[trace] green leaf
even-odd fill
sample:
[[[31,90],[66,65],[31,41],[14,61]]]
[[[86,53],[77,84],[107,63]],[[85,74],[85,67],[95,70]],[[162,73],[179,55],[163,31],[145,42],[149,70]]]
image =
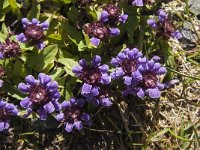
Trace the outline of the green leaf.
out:
[[[68,37],[69,37],[77,46],[83,38],[82,32],[72,26],[68,23],[62,22],[62,26],[65,34],[66,31]]]
[[[126,31],[128,35],[129,43],[132,44],[133,42],[133,38],[134,32],[138,26],[139,25],[140,17],[137,15],[129,15],[128,18],[127,23],[125,25]]]
[[[80,42],[79,44],[81,45],[78,45],[79,52],[80,51],[82,51],[82,49],[86,49],[85,46],[87,45],[88,50],[89,49],[96,48],[98,48],[92,44],[88,35],[83,32],[82,32],[84,36],[85,41],[86,45],[84,46],[83,44],[85,44]]]
[[[64,95],[65,93],[65,99],[68,100],[73,96],[72,89],[69,83],[67,82],[65,86],[65,90],[64,88],[65,92]]]
[[[8,94],[9,95],[14,98],[19,99],[17,100],[21,100],[25,97],[24,96],[17,88],[18,87],[14,87],[14,86],[7,83],[6,82],[3,86],[3,90],[7,92]]]
[[[5,42],[5,41],[7,37],[7,36],[3,34],[0,32],[0,42]]]
[[[73,67],[78,65],[78,62],[74,60],[71,58],[60,58],[62,59],[58,59],[58,63],[59,62],[65,66],[64,68],[69,75],[74,76],[74,72],[73,74],[72,69]]]
[[[49,75],[51,75],[52,80],[57,80],[65,71],[63,68],[59,67],[57,68],[50,73]]]
[[[83,40],[82,39],[78,45],[78,51],[85,51],[83,50],[87,49],[87,45],[85,44]]]
[[[77,22],[78,17],[79,13],[78,15],[78,11],[77,7],[73,6],[71,8],[70,6],[68,13],[67,11],[67,15],[72,22],[75,23]]]
[[[39,3],[35,0],[33,0],[32,3],[32,7],[28,14],[27,18],[30,19],[35,18],[39,19],[41,6],[40,7],[40,3]]]
[[[21,62],[23,61],[17,60],[16,60],[14,64],[14,69],[12,73],[14,73],[12,75],[14,76],[25,77],[26,73],[27,75],[27,70],[26,72],[25,67],[23,63]]]
[[[147,138],[151,141],[154,141],[156,138],[161,136],[168,132],[169,130],[170,129],[166,128],[162,130],[154,133]]]
[[[176,138],[181,140],[190,142],[192,141],[194,141],[183,137],[181,137],[179,136],[171,130],[169,128],[169,133],[175,137]]]
[[[9,5],[9,4],[8,0],[1,0],[0,5],[0,7],[2,2],[3,4],[2,5],[2,9],[4,9],[8,7]]]
[[[48,60],[47,59],[51,58],[51,59],[55,57],[58,51],[58,45],[56,44],[52,45],[50,45],[45,48],[41,51],[41,53],[44,57],[44,60]]]
[[[7,38],[8,35],[8,31],[6,26],[4,22],[2,25],[2,28],[1,33],[4,34]]]
[[[60,0],[66,4],[71,4],[69,3],[74,2],[74,0]]]
[[[14,0],[8,0],[8,1],[10,5],[13,9],[18,9],[17,2]]]
[[[164,56],[166,65],[167,66],[171,68],[176,68],[175,60],[174,55],[172,51],[172,49],[169,45],[167,41],[162,41],[160,46],[161,46],[162,55]],[[166,77],[169,81],[170,80],[173,78],[174,73],[172,72],[168,72]]]
[[[59,41],[63,40],[62,39],[62,38],[60,34],[52,34],[48,35],[48,38]]]
[[[49,66],[51,66],[51,67],[48,68],[49,71],[52,67],[52,65],[50,64],[54,62],[53,61],[58,52],[58,45],[56,44],[52,45],[51,45],[43,49],[39,54],[40,55],[34,54],[32,53],[27,55],[27,61],[28,65],[29,65],[36,70],[39,71],[43,70]]]
[[[174,133],[171,129],[167,128],[164,129],[158,132],[153,133],[153,135],[148,138],[150,141],[154,141],[155,139],[156,138],[162,136],[160,135],[164,135],[164,134],[169,132],[171,135],[178,139],[185,141],[192,141],[192,140],[182,137],[181,137]]]
[[[119,2],[119,7],[123,8],[124,13],[129,14],[129,15],[132,14],[132,15],[137,13],[137,9],[138,8],[134,7],[133,6],[123,2]]]
[[[21,16],[20,10],[18,6],[17,7],[17,3],[16,0],[8,0],[9,3],[13,12],[17,14],[19,16]]]

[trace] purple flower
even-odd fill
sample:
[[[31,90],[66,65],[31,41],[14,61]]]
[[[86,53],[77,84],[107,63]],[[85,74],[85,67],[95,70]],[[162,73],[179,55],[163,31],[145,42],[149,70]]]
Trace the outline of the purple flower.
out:
[[[144,55],[140,52],[139,52],[137,48],[134,48],[130,50],[131,49],[127,48],[126,49],[118,54],[116,58],[114,58],[111,60],[111,64],[115,66],[116,68],[111,74],[111,76],[113,79],[122,78],[124,79],[124,83],[127,85],[129,85],[133,82],[132,81],[140,79],[141,75],[139,71],[137,69],[140,64],[144,62],[141,61],[145,60],[141,57]]]
[[[110,76],[108,74],[109,66],[105,64],[101,65],[101,57],[99,55],[95,55],[93,59],[90,64],[83,59],[80,60],[79,63],[80,66],[77,66],[73,67],[72,71],[85,83],[93,86],[97,86],[99,84],[109,84],[111,80]]]
[[[2,100],[0,100],[0,132],[4,130],[7,130],[8,129],[10,125],[9,124],[9,120],[11,116],[17,116],[18,114],[18,109],[14,105]]]
[[[99,93],[102,93],[103,89],[103,85],[107,85],[111,82],[111,78],[108,74],[109,67],[105,64],[101,65],[101,58],[99,55],[95,55],[93,59],[90,64],[84,59],[82,59],[79,61],[79,65],[81,66],[77,66],[73,67],[72,72],[76,74],[83,82],[83,86],[81,88],[81,94],[86,97],[96,97],[96,98],[100,96]],[[100,102],[99,104],[101,104]]]
[[[119,21],[123,23],[125,23],[127,21],[128,17],[128,15],[126,14],[121,14],[119,17]]]
[[[100,17],[100,21],[105,22],[107,22],[111,24],[115,24],[119,22],[125,23],[128,17],[128,15],[127,14],[123,14],[119,8],[117,8],[119,7],[113,4],[109,4],[105,6],[103,11],[101,13]]]
[[[107,41],[109,37],[118,36],[120,34],[120,30],[117,28],[108,28],[110,27],[106,24],[102,22],[98,21],[96,22],[95,22],[84,25],[84,32],[90,37],[90,41],[93,45],[97,47],[100,43],[102,41]]]
[[[156,62],[158,62],[162,59],[158,56],[156,55],[152,57],[152,61],[153,60]]]
[[[178,30],[173,32],[172,31],[171,35],[173,38],[180,39],[182,38],[182,35]]]
[[[68,132],[72,132],[74,128],[75,129],[80,130],[82,129],[84,125],[90,126],[91,124],[90,115],[84,112],[83,111],[83,107],[85,103],[85,100],[81,99],[75,99],[73,98],[69,100],[71,101],[64,101],[62,104],[62,112],[56,116],[57,121],[61,121],[64,122],[65,126],[65,130]]]
[[[100,43],[100,39],[94,37],[93,36],[90,40],[93,45],[97,47]]]
[[[43,49],[44,48],[44,44],[43,41],[45,37],[44,32],[44,30],[47,30],[49,26],[49,23],[46,21],[42,23],[40,23],[37,19],[33,18],[31,22],[26,18],[22,18],[22,23],[25,31],[23,32],[25,33],[22,33],[16,36],[16,39],[21,42],[27,42],[32,45],[36,45],[39,49]]]
[[[20,83],[18,86],[18,88],[22,93],[27,94],[29,95],[23,99],[20,103],[21,106],[27,110],[27,112],[24,117],[28,117],[32,112],[33,111],[37,112],[41,120],[46,120],[48,112],[49,113],[51,113],[55,111],[55,110],[58,111],[61,109],[61,105],[58,103],[59,97],[60,99],[60,94],[58,91],[58,85],[56,81],[51,81],[51,77],[43,73],[41,73],[38,75],[38,79],[35,79],[32,75],[28,75],[25,79],[26,83]]]
[[[93,91],[94,94],[93,95],[89,94],[91,95],[85,95],[86,99],[87,102],[91,102],[93,105],[93,106],[97,107],[98,106],[108,107],[112,105],[111,99],[109,97],[110,93],[109,86],[107,85],[101,85],[101,87],[100,85],[96,91],[95,92],[95,87]]]
[[[156,21],[153,19],[148,19],[147,22],[147,24],[151,27],[155,29],[156,27],[157,29]]]
[[[111,37],[118,36],[120,34],[120,30],[117,28],[110,28],[110,35]]]
[[[20,47],[18,43],[12,40],[11,42],[11,40],[7,38],[4,43],[1,43],[0,46],[0,59],[7,58],[15,57],[20,56],[21,52],[21,51]]]
[[[160,22],[164,22],[167,18],[167,14],[163,11],[165,10],[160,9],[159,11],[158,9],[158,19]]]
[[[90,40],[93,45],[98,46],[101,40],[107,40],[109,36],[110,31],[109,28],[103,23],[98,21],[96,22],[95,22],[84,25],[84,32],[91,38]]]
[[[108,20],[109,15],[107,11],[102,11],[100,16],[100,20],[103,22],[107,22]]]
[[[152,60],[149,61],[148,61],[144,64],[143,64],[138,67],[138,71],[139,71],[141,76],[138,79],[138,80],[131,83],[124,92],[124,95],[131,94],[133,94],[139,97],[140,98],[144,98],[145,96],[146,95],[150,97],[151,98],[159,98],[161,94],[160,91],[160,90],[164,89],[165,85],[159,82],[159,76],[166,73],[167,72],[166,68],[161,66],[161,64],[156,62]]]
[[[180,80],[176,79],[174,79],[169,81],[165,83],[164,82],[165,88],[169,88],[174,85],[180,83]]]
[[[137,6],[144,6],[143,1],[144,0],[134,0],[132,3],[132,5]]]
[[[109,35],[109,28],[103,23],[98,21],[96,22],[90,23],[85,25],[84,28],[84,32],[90,36],[88,37],[94,37],[100,39],[100,40],[107,39]]]
[[[165,10],[160,9],[159,11],[158,9],[158,22],[157,22],[153,19],[148,19],[147,22],[148,25],[153,28],[156,29],[157,33],[156,34],[157,37],[163,37],[165,39],[169,39],[170,37],[178,39],[181,39],[182,37],[182,35],[178,30],[176,31],[174,26],[172,22],[169,20],[168,19],[167,14],[163,11]]]

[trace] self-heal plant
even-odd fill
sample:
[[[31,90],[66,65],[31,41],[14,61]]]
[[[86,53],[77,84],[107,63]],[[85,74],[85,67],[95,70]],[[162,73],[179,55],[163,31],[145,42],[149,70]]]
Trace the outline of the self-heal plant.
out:
[[[122,11],[118,8],[119,7],[113,4],[109,4],[107,5],[106,5],[101,13],[100,18],[101,21],[103,22],[107,22],[112,25],[114,25],[118,23],[119,22],[125,23],[128,17],[128,15],[121,12]]]
[[[143,97],[148,96],[151,98],[158,98],[162,95],[161,94],[160,90],[164,89],[165,85],[163,84],[159,81],[159,77],[167,72],[166,68],[162,66],[161,65],[160,63],[153,61],[155,60],[149,60],[151,61],[147,61],[146,63],[139,66],[138,69],[140,76],[137,81],[132,82],[123,93],[125,95],[132,94],[139,97],[140,98],[145,98]]]
[[[165,39],[169,39],[171,37],[176,39],[180,39],[182,38],[182,34],[177,30],[175,28],[173,24],[168,18],[167,14],[163,11],[165,10],[160,9],[159,11],[158,9],[158,19],[157,23],[156,20],[151,18],[147,20],[147,24],[152,28],[156,30],[157,33],[156,34],[157,37],[163,37]]]
[[[10,127],[9,122],[10,117],[12,116],[16,116],[18,115],[18,111],[17,107],[12,104],[2,100],[0,100],[0,132],[6,130]]]
[[[35,79],[32,75],[28,75],[25,79],[26,83],[21,83],[18,85],[18,89],[23,93],[28,95],[27,97],[23,99],[20,103],[21,106],[27,110],[27,112],[24,116],[24,117],[28,117],[34,110],[38,114],[41,120],[45,120],[47,119],[47,115],[49,112],[49,114],[55,111],[55,110],[58,111],[61,109],[61,105],[58,103],[59,97],[60,99],[60,94],[58,91],[58,85],[56,81],[51,81],[51,77],[43,73],[41,73],[38,75],[38,79]]]
[[[106,106],[110,106],[111,104],[111,103],[110,99],[106,96],[101,96],[102,91],[104,91],[104,89],[103,85],[107,85],[111,82],[111,78],[108,74],[109,67],[105,64],[101,65],[101,57],[98,55],[96,55],[91,62],[92,63],[88,63],[85,59],[82,59],[79,61],[79,65],[81,66],[77,66],[73,67],[72,71],[83,81],[83,85],[81,89],[81,94],[87,98],[87,99],[85,100],[90,101],[95,105],[97,106],[99,105]]]
[[[8,37],[5,41],[6,42],[1,43],[0,46],[0,59],[15,57],[20,56],[21,52],[20,45],[16,42],[14,40],[10,40]]]
[[[33,18],[31,22],[26,18],[23,18],[22,21],[23,26],[24,30],[24,33],[22,33],[16,36],[16,39],[21,42],[26,42],[30,44],[31,45],[36,45],[38,49],[43,49],[45,46],[44,41],[43,43],[45,36],[44,31],[48,29],[49,25],[48,21],[46,21],[42,23],[39,23],[41,22],[34,18]]]
[[[83,111],[83,107],[85,103],[85,100],[81,99],[77,99],[73,98],[69,100],[71,101],[64,101],[62,104],[62,112],[56,116],[57,121],[59,121],[63,122],[65,126],[65,130],[68,132],[72,132],[74,128],[75,129],[80,130],[82,129],[84,125],[90,126],[91,124],[90,115],[86,113]]]
[[[115,27],[116,28],[110,28],[109,26],[102,22],[98,21],[96,22],[91,23],[84,25],[84,27],[83,28],[85,33],[88,34],[89,38],[90,38],[90,42],[95,46],[97,47],[100,43],[102,41],[107,41],[109,37],[119,36],[118,35],[120,34],[120,30],[119,29]]]
[[[141,57],[144,55],[136,48],[134,48],[132,49],[126,48],[126,49],[118,54],[116,58],[112,58],[111,63],[113,65],[117,68],[111,73],[111,77],[114,79],[121,78],[125,79],[124,80],[125,85],[130,85],[133,81],[137,81],[138,80],[141,78],[141,75],[138,70],[138,66],[145,61],[145,58]]]

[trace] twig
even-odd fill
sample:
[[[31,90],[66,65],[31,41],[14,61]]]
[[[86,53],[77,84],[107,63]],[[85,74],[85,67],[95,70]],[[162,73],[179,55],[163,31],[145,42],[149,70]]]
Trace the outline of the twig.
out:
[[[125,128],[128,133],[130,132],[130,129],[128,127],[127,121],[128,122],[127,120],[124,116],[124,110],[123,112],[122,108],[120,104],[116,105],[118,106],[120,113],[121,116],[123,121],[124,125]],[[133,141],[132,137],[130,137],[132,136],[128,134],[128,136],[131,142]]]

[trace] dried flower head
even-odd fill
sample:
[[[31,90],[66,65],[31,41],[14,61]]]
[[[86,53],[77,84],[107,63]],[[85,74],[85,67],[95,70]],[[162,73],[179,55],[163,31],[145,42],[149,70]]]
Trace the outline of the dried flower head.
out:
[[[21,50],[19,44],[13,40],[10,40],[8,37],[3,44],[2,42],[0,45],[0,59],[7,58],[15,57],[20,56],[21,52]]]

